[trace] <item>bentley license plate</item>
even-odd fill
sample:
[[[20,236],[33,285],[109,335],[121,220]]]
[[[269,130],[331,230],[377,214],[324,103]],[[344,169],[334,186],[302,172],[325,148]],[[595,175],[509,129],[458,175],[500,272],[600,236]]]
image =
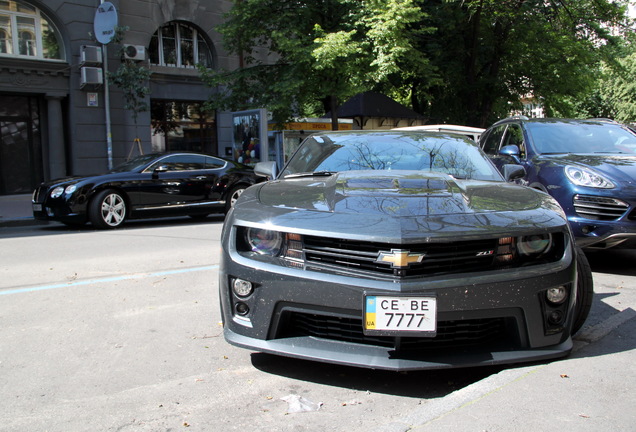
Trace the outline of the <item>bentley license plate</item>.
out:
[[[390,296],[366,296],[365,300],[364,317],[364,325],[365,331],[374,332],[374,331],[394,333],[411,332],[415,332],[434,333],[429,336],[434,336],[436,329],[436,297],[412,297]]]
[[[42,205],[40,204],[34,204],[36,203],[32,204],[33,207],[33,211],[42,211]]]

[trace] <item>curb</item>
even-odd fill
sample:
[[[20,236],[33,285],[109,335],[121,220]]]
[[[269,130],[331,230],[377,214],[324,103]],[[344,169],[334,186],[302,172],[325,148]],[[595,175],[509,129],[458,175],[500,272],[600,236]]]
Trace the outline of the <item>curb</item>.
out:
[[[48,225],[50,221],[43,221],[37,220],[32,217],[25,217],[21,218],[4,219],[0,218],[0,227],[20,227],[27,226]]]

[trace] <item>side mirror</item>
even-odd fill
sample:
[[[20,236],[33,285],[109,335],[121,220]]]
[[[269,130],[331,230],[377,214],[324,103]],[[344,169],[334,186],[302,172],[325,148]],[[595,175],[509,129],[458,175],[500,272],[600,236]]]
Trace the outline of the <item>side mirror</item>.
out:
[[[499,151],[499,155],[511,157],[517,164],[520,163],[520,150],[518,146],[516,145],[509,145],[502,147]]]
[[[155,179],[158,178],[158,174],[161,173],[167,172],[168,170],[168,166],[164,165],[161,165],[156,168],[153,171],[152,177]]]
[[[266,177],[269,180],[276,178],[277,174],[277,169],[276,162],[272,161],[267,161],[265,162],[259,162],[255,165],[254,170],[255,175],[262,177]]]
[[[511,181],[522,178],[526,176],[526,172],[525,168],[521,165],[513,164],[506,164],[502,166],[503,175],[506,181]]]

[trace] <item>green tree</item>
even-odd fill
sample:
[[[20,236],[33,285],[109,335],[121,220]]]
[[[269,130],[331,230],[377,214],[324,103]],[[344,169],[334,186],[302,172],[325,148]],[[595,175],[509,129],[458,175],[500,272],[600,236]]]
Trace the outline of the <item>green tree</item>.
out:
[[[211,86],[220,89],[209,101],[213,109],[244,109],[265,106],[280,124],[295,116],[313,115],[331,112],[333,129],[337,129],[336,110],[340,103],[357,93],[367,90],[401,73],[422,74],[429,70],[425,56],[415,48],[416,37],[430,30],[419,28],[423,18],[421,10],[413,4],[415,0],[292,0],[238,0],[219,29],[223,36],[227,50],[237,54],[243,59],[242,67],[232,71],[217,71],[201,69],[203,79]]]
[[[512,109],[519,109],[522,98],[531,95],[541,100],[548,114],[560,113],[571,114],[574,110],[571,101],[581,98],[594,89],[598,64],[620,39],[611,35],[610,29],[619,29],[624,22],[625,2],[600,0],[419,0],[426,17],[425,25],[438,29],[435,33],[421,40],[419,47],[439,73],[440,83],[433,85],[417,77],[408,79],[401,85],[412,88],[415,109],[438,121],[481,126],[486,126],[498,118],[506,116]]]
[[[612,67],[606,65],[605,72],[599,82],[600,92],[600,98],[604,104],[612,108],[610,117],[622,122],[636,122],[636,47],[631,47],[631,52],[618,60],[617,64]]]
[[[150,89],[148,83],[152,73],[148,68],[144,67],[132,60],[125,58],[124,53],[123,36],[129,27],[117,27],[113,43],[119,45],[117,52],[122,61],[115,72],[107,71],[107,76],[109,83],[115,85],[122,91],[124,99],[124,109],[128,110],[131,112],[135,125],[137,125],[138,114],[147,111],[149,108],[147,97],[150,93]]]

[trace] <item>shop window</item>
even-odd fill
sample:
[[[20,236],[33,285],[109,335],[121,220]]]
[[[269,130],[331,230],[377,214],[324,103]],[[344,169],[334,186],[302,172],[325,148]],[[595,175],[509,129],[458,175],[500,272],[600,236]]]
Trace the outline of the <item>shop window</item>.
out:
[[[152,142],[154,151],[186,151],[203,152],[211,154],[217,154],[217,141],[215,113],[206,110],[203,102],[160,100],[151,100],[152,129]]]
[[[0,1],[0,55],[7,56],[24,57],[42,59],[64,60],[63,47],[60,34],[50,20],[38,9],[20,1],[13,0],[9,1]]]
[[[184,23],[178,22],[170,22],[157,30],[151,39],[149,50],[149,55],[151,64],[164,66],[184,68],[195,68],[198,64],[208,68],[213,67],[212,54],[209,45],[200,31],[193,27]]]

